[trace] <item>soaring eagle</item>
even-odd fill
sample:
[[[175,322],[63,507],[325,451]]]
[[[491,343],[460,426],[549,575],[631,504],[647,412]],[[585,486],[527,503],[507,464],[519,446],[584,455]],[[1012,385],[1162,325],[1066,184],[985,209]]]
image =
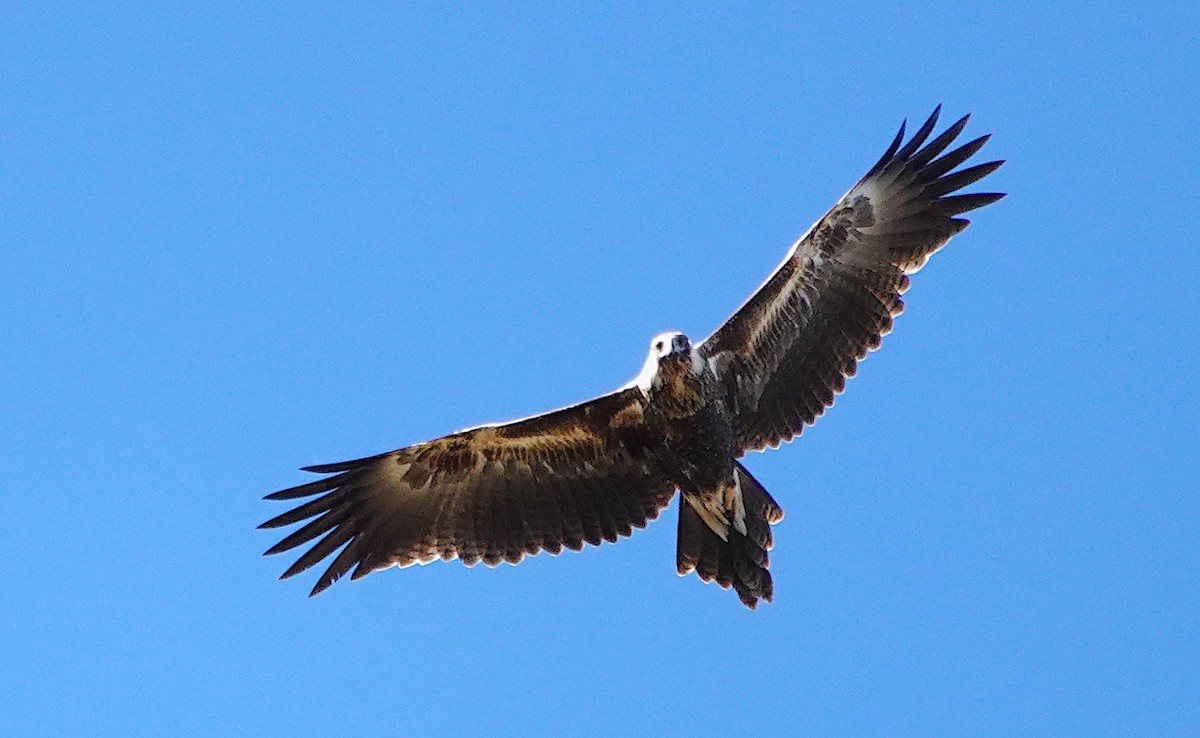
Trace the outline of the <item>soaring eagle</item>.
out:
[[[999,160],[956,170],[989,140],[985,135],[943,154],[968,122],[965,116],[926,144],[939,116],[940,106],[906,143],[904,123],[879,162],[797,241],[767,281],[713,334],[698,344],[676,331],[653,337],[641,372],[623,388],[586,402],[525,419],[476,427],[423,443],[357,460],[307,467],[325,478],[268,495],[267,500],[312,499],[260,525],[266,529],[307,522],[264,553],[274,555],[316,541],[280,578],[296,575],[340,550],[313,586],[313,596],[350,571],[353,580],[379,569],[457,558],[467,565],[517,563],[527,554],[615,542],[655,518],[679,490],[676,570],[734,590],[747,608],[772,599],[773,583],[768,569],[773,525],[783,518],[782,508],[739,461],[742,454],[791,440],[828,408],[866,354],[877,347],[901,310],[910,275],[970,222],[958,216],[1002,198],[1000,193],[952,194],[986,176],[1004,163]]]

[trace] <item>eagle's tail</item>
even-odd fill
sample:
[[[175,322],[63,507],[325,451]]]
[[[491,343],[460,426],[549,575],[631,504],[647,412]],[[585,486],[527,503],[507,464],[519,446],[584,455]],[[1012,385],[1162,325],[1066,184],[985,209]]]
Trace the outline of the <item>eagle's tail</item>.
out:
[[[762,486],[739,462],[736,467],[746,513],[746,535],[730,526],[727,532],[728,540],[724,540],[705,523],[699,514],[686,499],[681,500],[677,538],[677,571],[682,576],[694,570],[703,581],[715,581],[723,588],[733,588],[745,606],[754,609],[760,599],[771,602],[773,594],[773,583],[770,573],[768,552],[773,544],[770,526],[783,518],[783,510]]]

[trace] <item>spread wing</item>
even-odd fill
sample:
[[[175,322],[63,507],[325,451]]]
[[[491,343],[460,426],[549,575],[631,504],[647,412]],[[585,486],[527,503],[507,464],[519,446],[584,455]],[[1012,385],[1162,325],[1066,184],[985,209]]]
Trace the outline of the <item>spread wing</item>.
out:
[[[307,569],[344,546],[315,584],[311,594],[317,594],[353,568],[352,580],[377,569],[458,558],[470,566],[481,560],[491,566],[504,561],[514,563],[543,549],[554,553],[627,536],[656,517],[675,491],[655,460],[661,440],[644,422],[642,393],[627,388],[578,405],[511,423],[470,429],[435,440],[369,458],[305,469],[333,476],[268,495],[266,499],[283,500],[320,496],[260,525],[264,529],[309,521],[267,551],[267,556],[316,541],[281,577],[287,578]]]
[[[737,444],[742,451],[777,445],[799,434],[831,405],[860,360],[877,347],[904,306],[900,297],[909,285],[908,275],[921,268],[929,256],[970,223],[958,216],[1004,197],[998,193],[951,194],[993,172],[1004,162],[996,161],[952,171],[984,146],[986,135],[943,154],[968,122],[966,116],[921,148],[936,124],[941,106],[903,147],[904,125],[884,155],[844,197],[794,244],[787,257],[760,289],[700,346],[729,387],[734,408]]]

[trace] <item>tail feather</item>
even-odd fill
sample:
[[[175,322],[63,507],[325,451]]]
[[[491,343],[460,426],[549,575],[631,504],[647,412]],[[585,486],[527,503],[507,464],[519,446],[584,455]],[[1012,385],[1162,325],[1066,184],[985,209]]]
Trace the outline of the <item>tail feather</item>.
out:
[[[694,571],[705,582],[714,581],[723,588],[733,588],[744,605],[753,610],[760,599],[770,602],[773,596],[773,581],[769,572],[769,550],[773,544],[770,526],[783,518],[782,509],[756,479],[738,462],[736,469],[746,510],[746,535],[730,527],[727,531],[728,540],[724,540],[707,525],[685,496],[680,506],[677,540],[677,571],[682,576]]]

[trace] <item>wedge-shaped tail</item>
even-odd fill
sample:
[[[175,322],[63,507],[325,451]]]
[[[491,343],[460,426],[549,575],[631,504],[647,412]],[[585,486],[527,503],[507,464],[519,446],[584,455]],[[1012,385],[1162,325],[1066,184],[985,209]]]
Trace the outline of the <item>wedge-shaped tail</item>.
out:
[[[738,461],[736,469],[746,511],[746,535],[732,528],[728,529],[728,541],[724,540],[706,524],[686,498],[681,499],[677,536],[677,572],[682,576],[694,571],[705,582],[715,582],[723,588],[733,588],[743,603],[753,610],[760,599],[770,602],[773,596],[773,583],[769,570],[769,551],[773,545],[771,526],[784,518],[782,509],[759,482]]]

